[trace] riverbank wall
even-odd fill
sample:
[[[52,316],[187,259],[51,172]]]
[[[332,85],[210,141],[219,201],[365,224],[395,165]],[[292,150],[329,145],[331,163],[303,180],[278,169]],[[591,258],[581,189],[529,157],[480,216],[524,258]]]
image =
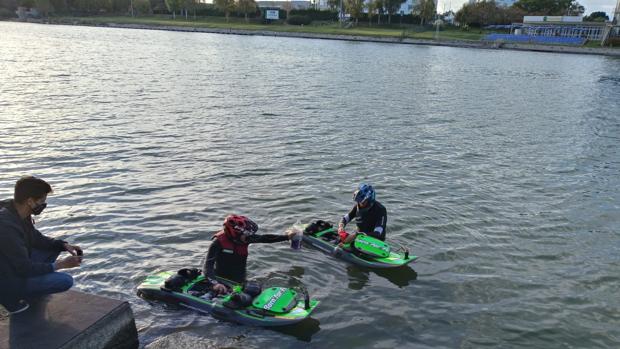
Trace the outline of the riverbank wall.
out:
[[[400,44],[457,47],[462,48],[495,49],[540,52],[598,55],[620,57],[620,49],[601,47],[580,47],[553,45],[546,45],[498,42],[454,40],[431,40],[396,37],[383,37],[352,35],[328,34],[258,30],[252,30],[225,28],[213,28],[182,26],[175,26],[119,23],[92,23],[85,21],[71,21],[64,20],[51,22],[47,24],[91,26],[130,29],[157,30],[235,35],[253,35],[277,37],[331,40]],[[43,23],[40,21],[33,21],[37,23]]]

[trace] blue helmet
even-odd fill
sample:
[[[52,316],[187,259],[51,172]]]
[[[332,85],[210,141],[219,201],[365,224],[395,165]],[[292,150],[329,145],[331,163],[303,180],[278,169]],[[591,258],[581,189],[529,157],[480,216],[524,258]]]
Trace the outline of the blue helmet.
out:
[[[368,200],[368,203],[371,204],[375,201],[375,192],[372,186],[364,183],[362,183],[359,187],[354,193],[353,196],[353,200],[358,203],[362,203],[363,201]]]

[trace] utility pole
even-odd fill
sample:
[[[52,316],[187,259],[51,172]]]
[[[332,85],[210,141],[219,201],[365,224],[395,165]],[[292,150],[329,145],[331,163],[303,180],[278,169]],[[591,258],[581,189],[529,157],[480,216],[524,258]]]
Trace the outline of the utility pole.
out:
[[[611,19],[611,22],[607,24],[603,34],[603,37],[601,41],[601,46],[605,46],[613,32],[615,31],[614,35],[618,35],[618,26],[620,26],[620,0],[618,0],[613,16]]]

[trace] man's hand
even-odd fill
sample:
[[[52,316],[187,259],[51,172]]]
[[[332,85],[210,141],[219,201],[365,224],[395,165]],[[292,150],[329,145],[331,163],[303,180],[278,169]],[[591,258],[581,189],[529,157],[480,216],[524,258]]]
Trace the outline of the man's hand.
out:
[[[216,283],[212,288],[214,292],[215,291],[218,294],[224,294],[228,292],[228,290],[226,286],[220,283]]]
[[[295,235],[296,237],[297,233],[295,230],[291,229],[290,231],[289,229],[286,233],[288,240],[291,240]]]
[[[340,233],[345,232],[344,227],[345,227],[343,223],[339,223],[338,228],[338,233]]]
[[[78,246],[69,244],[70,243],[65,243],[64,246],[65,250],[71,254],[73,256],[82,256],[83,254],[83,253],[82,249]]]
[[[357,234],[358,233],[352,233],[350,234],[349,234],[343,242],[343,243],[348,244],[350,243],[356,238]]]
[[[65,269],[72,268],[80,266],[82,259],[82,257],[76,256],[69,256],[55,262],[54,265],[55,270]]]

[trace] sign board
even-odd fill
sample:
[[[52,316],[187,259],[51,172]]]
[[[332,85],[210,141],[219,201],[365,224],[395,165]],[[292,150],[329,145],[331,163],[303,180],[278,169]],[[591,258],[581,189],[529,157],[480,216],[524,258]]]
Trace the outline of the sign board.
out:
[[[279,10],[265,10],[265,19],[272,20],[279,20]]]

